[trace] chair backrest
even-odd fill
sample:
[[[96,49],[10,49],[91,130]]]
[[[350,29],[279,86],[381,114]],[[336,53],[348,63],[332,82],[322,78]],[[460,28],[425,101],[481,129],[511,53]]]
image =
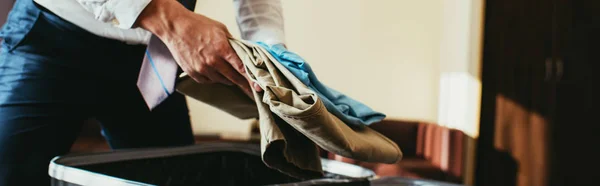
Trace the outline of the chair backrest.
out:
[[[465,166],[466,148],[465,144],[468,137],[461,130],[452,129],[432,123],[412,121],[392,120],[386,120],[369,126],[398,144],[402,151],[405,159],[410,158],[423,158],[446,173],[451,176],[447,181],[461,182],[463,178],[465,170]],[[338,157],[342,161],[350,163],[356,163],[356,161],[351,159]],[[324,153],[324,157],[335,158],[333,154]]]
[[[456,129],[452,129],[431,123],[420,123],[417,130],[416,149],[416,156],[425,158],[442,170],[458,178],[462,178],[464,170],[464,158],[466,157],[465,144],[467,137],[462,131]]]

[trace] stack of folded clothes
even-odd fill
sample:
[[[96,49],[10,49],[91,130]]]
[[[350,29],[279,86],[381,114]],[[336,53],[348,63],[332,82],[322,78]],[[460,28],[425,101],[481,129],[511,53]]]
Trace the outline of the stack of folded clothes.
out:
[[[346,157],[366,162],[389,163],[394,163],[402,159],[402,153],[399,147],[391,140],[366,126],[372,123],[381,121],[386,115],[371,110],[369,107],[330,88],[319,82],[309,65],[302,58],[279,45],[269,46],[262,43],[255,43],[243,40],[231,39],[230,43],[246,67],[247,76],[257,83],[264,91],[259,92],[253,91],[253,97],[249,97],[238,87],[219,84],[200,84],[185,75],[181,76],[176,86],[177,91],[190,97],[208,104],[241,119],[259,118],[261,139],[261,151],[263,162],[268,166],[291,176],[304,179],[318,178],[324,176],[319,155],[319,147],[330,152]]]

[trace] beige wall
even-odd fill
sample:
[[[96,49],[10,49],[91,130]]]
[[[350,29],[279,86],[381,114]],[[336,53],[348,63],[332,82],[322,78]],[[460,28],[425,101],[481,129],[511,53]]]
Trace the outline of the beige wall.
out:
[[[391,118],[432,121],[437,121],[438,113],[438,97],[440,73],[440,54],[443,20],[443,0],[416,1],[412,0],[283,0],[287,44],[289,48],[302,56],[310,63],[322,82],[348,95],[369,105],[374,109],[385,113]],[[240,121],[210,107],[190,100],[190,105],[194,127],[197,133],[208,133],[224,131],[239,132],[241,136],[249,127],[246,121]],[[196,11],[226,24],[234,35],[240,35],[235,21],[232,1],[220,0],[199,0]]]
[[[438,119],[437,123],[446,126],[459,129],[473,137],[478,137],[481,88],[480,61],[481,63],[481,42],[483,19],[483,0],[470,0],[468,1],[445,1],[443,11],[443,24],[439,66],[440,68],[440,86]]]

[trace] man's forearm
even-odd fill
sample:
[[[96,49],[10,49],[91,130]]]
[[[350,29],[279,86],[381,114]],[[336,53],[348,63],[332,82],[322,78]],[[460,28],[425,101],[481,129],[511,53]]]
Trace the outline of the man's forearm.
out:
[[[159,37],[163,37],[169,32],[179,28],[174,25],[178,24],[178,21],[185,21],[185,19],[180,19],[194,13],[185,8],[185,7],[178,2],[174,0],[152,0],[141,13],[137,19],[135,26],[138,26],[151,32]]]
[[[139,27],[144,29],[160,37],[169,31],[173,31],[173,29],[177,29],[174,25],[185,23],[186,19],[179,19],[181,18],[188,17],[194,13],[183,6],[182,4],[175,0],[77,0],[78,3],[88,11],[94,14],[95,19],[107,23],[111,23],[115,26],[124,29],[129,29]]]

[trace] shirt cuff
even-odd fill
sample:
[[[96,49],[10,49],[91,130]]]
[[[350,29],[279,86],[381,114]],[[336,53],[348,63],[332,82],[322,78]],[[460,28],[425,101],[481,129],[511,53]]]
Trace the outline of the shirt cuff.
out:
[[[258,26],[260,27],[255,28],[255,30],[246,30],[244,34],[244,39],[256,42],[262,42],[268,45],[285,44],[285,35],[282,29],[276,28],[262,27]]]
[[[103,10],[112,11],[113,17],[112,23],[119,28],[128,29],[132,28],[136,21],[138,17],[145,8],[152,0],[109,0],[105,5],[106,8]]]
[[[242,39],[248,40],[256,42],[261,42],[270,45],[281,44],[285,44],[285,39],[283,15],[283,11],[281,3],[281,0],[234,0],[234,6],[237,12],[236,19],[241,33]]]

